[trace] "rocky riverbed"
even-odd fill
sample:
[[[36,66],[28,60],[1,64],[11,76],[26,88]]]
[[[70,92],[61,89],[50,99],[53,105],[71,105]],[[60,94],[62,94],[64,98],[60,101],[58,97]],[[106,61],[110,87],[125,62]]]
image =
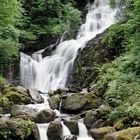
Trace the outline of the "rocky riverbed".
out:
[[[79,123],[82,119],[82,121],[88,129],[89,136],[90,134],[94,140],[122,140],[122,139],[126,140],[130,138],[133,139],[139,137],[140,130],[139,126],[140,122],[140,118],[125,118],[114,123],[109,120],[108,115],[111,111],[112,107],[99,97],[97,93],[95,93],[95,89],[89,92],[86,90],[79,92],[74,92],[68,89],[54,91],[50,91],[47,98],[50,108],[47,107],[41,110],[38,109],[37,106],[38,105],[44,104],[44,100],[41,92],[32,89],[28,90],[20,86],[16,87],[11,85],[3,86],[0,96],[1,96],[0,105],[0,140],[40,140],[40,133],[38,129],[38,124],[43,124],[47,122],[48,126],[46,134],[48,140],[64,140],[63,133],[64,129],[63,124],[68,128],[71,134],[71,138],[65,138],[68,140],[76,140],[79,135]],[[64,113],[70,114],[65,116]],[[30,106],[35,106],[34,108]],[[62,113],[57,113],[60,111]]]

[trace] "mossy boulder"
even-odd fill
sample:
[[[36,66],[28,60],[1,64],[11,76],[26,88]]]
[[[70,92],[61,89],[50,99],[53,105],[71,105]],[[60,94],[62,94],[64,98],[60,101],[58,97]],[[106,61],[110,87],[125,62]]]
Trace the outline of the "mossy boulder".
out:
[[[48,101],[49,101],[49,106],[50,104],[51,109],[58,109],[61,101],[61,96],[57,94],[52,96],[51,96]]]
[[[120,131],[110,134],[106,135],[104,139],[105,140],[132,140],[136,139],[136,140],[140,139],[140,127],[132,127],[134,128],[130,128]]]
[[[21,88],[17,88],[12,86],[7,86],[4,91],[3,96],[6,96],[4,97],[8,98],[8,100],[12,102],[14,104],[27,104],[31,103],[31,96],[30,98],[27,92],[24,92],[26,91],[22,89],[21,91]]]
[[[91,129],[89,132],[89,133],[94,139],[95,140],[103,140],[104,136],[111,133],[111,134],[116,131],[115,130],[113,127],[103,127],[101,128],[95,129]]]
[[[49,140],[63,140],[63,127],[61,123],[62,122],[51,122],[48,127],[47,135]]]
[[[43,110],[39,112],[36,118],[36,122],[39,123],[48,123],[54,120],[55,118],[56,113],[52,110],[48,109],[44,110]]]
[[[6,97],[10,100],[9,101],[13,102],[15,104],[22,104],[20,105],[24,104],[28,104],[31,103],[31,98],[30,97],[23,94],[21,94],[17,92],[11,91],[13,92],[7,92],[5,96]]]
[[[20,118],[16,119],[12,119],[6,120],[5,121],[0,119],[0,139],[5,140],[26,140],[24,139],[28,140],[32,139],[33,140],[39,140],[39,134],[36,124],[30,121],[26,121],[22,119],[18,119]]]
[[[78,112],[90,109],[94,109],[99,107],[98,106],[101,104],[101,100],[95,95],[91,93],[74,93],[69,96],[65,98],[67,99],[63,100],[62,105],[63,109],[67,111],[68,112]]]

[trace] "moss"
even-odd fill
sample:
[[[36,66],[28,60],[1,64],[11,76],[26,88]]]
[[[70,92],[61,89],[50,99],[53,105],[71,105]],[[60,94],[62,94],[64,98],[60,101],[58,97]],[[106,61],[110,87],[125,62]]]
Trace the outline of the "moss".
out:
[[[13,102],[12,102],[6,97],[2,95],[0,95],[0,106],[3,107],[9,107],[13,106]]]
[[[136,137],[137,139],[140,138],[140,127],[133,127],[135,128],[130,128],[120,131],[110,134],[104,137],[106,138],[103,140],[134,140]]]
[[[116,122],[114,126],[114,127],[118,132],[118,130],[122,130],[124,127],[124,125],[123,120],[120,120]]]
[[[31,99],[31,98],[25,95],[23,95],[17,92],[8,92],[8,94],[7,92],[5,96],[11,101],[15,104],[26,104],[30,103]]]
[[[0,123],[0,139],[5,140],[9,139],[24,140],[29,137],[32,133],[32,130],[34,123],[33,123],[30,121],[26,121],[22,119],[12,119],[8,120],[4,122],[3,121],[1,125]]]

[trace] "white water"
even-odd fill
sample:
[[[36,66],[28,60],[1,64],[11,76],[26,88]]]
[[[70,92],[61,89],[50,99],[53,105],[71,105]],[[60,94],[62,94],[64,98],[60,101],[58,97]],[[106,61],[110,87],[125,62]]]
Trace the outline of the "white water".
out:
[[[78,123],[79,131],[79,135],[77,140],[94,140],[92,138],[88,136],[88,132],[86,127],[83,123],[79,122]]]
[[[71,133],[69,129],[67,127],[62,121],[61,123],[63,127],[63,139],[66,140],[66,138],[70,138],[71,137]]]
[[[41,54],[43,50],[39,51],[41,52],[35,53],[31,57],[25,54],[21,53],[21,60],[20,64],[21,74],[21,81],[25,88],[34,88],[39,90],[43,92],[47,92],[50,90],[55,90],[60,88],[64,88],[66,87],[67,79],[69,75],[73,68],[73,64],[76,57],[79,49],[83,49],[86,45],[87,42],[96,36],[96,35],[101,33],[107,28],[114,23],[117,10],[118,9],[111,9],[108,4],[108,0],[95,0],[95,2],[91,5],[88,13],[86,17],[86,22],[80,27],[79,32],[76,39],[65,41],[60,43],[52,54],[51,56],[48,56],[44,58],[43,59]],[[78,124],[79,128],[79,133],[78,140],[92,140],[92,138],[88,136],[88,133],[86,128],[84,124],[79,122]],[[32,104],[26,105],[34,109],[39,112],[44,109],[50,109],[50,107],[48,103],[48,96],[44,95],[41,96],[45,99],[45,103],[32,105]],[[40,140],[48,140],[48,138],[46,134],[47,133],[48,125],[50,124],[37,124],[39,130],[40,136]],[[65,140],[66,137],[71,135],[71,134],[68,128],[62,123],[63,127],[63,134],[64,140]],[[56,110],[55,112],[59,117],[60,113],[60,112]],[[61,42],[63,40],[63,36],[62,38]]]
[[[55,90],[61,88],[65,88],[67,83],[67,79],[69,75],[73,68],[73,64],[76,57],[79,49],[81,49],[85,47],[87,42],[96,36],[96,35],[101,33],[107,28],[114,23],[117,10],[118,9],[111,9],[108,3],[109,0],[94,0],[96,1],[92,4],[86,17],[86,23],[81,26],[78,34],[76,39],[65,41],[60,43],[52,54],[52,55],[48,57],[42,58],[41,54],[35,54],[34,53],[33,58],[25,54],[21,53],[21,60],[20,64],[21,70],[21,81],[23,85],[27,88],[35,88],[43,92],[47,92],[50,90]]]
[[[49,124],[50,123],[46,124],[37,124],[40,136],[40,140],[48,140],[47,133],[48,128]]]

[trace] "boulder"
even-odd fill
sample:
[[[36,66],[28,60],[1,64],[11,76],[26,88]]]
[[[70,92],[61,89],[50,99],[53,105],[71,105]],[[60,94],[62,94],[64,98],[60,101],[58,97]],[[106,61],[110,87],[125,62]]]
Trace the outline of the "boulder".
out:
[[[65,118],[64,123],[69,129],[71,133],[71,134],[76,135],[80,134],[79,133],[78,122],[75,120],[66,120]]]
[[[97,119],[96,115],[98,113],[95,111],[88,111],[86,114],[85,118],[84,116],[84,123],[89,130],[96,121]]]
[[[124,130],[109,134],[105,136],[104,140],[136,140],[140,139],[140,127],[134,127],[132,128],[124,129]]]
[[[98,107],[101,103],[100,99],[98,97],[91,93],[75,93],[65,98],[67,99],[63,100],[62,105],[63,109],[68,112],[78,112],[90,109],[98,108]]]
[[[26,121],[22,119],[16,118],[18,119],[12,119],[14,118],[7,120],[4,121],[0,119],[0,139],[5,140],[5,139],[10,140],[24,140],[22,139],[31,140],[39,140],[39,134],[38,129],[35,123],[34,123],[30,121]]]
[[[113,127],[103,127],[101,128],[95,129],[91,129],[89,132],[89,133],[94,139],[95,140],[103,140],[104,136],[108,134],[111,134],[116,131],[115,130]],[[108,139],[107,138],[107,140],[108,140]]]
[[[10,101],[14,103],[15,104],[27,104],[31,103],[31,98],[28,96],[21,94],[17,92],[8,92],[8,94],[7,92],[5,96],[10,100],[8,101]]]
[[[44,101],[43,97],[39,94],[38,90],[33,89],[29,89],[29,95],[31,96],[32,100],[36,102],[37,103],[43,103]]]
[[[48,139],[49,140],[63,140],[63,127],[61,123],[62,122],[51,122],[49,125],[47,133]]]
[[[56,113],[53,111],[49,109],[45,109],[47,110],[43,110],[39,112],[36,118],[36,122],[39,123],[48,123],[54,120],[55,118]]]
[[[6,86],[4,92],[6,93],[10,92],[14,91],[12,92],[17,92],[21,94],[23,94],[27,96],[28,96],[28,92],[27,89],[23,88],[25,87],[19,86],[16,87],[12,86]]]
[[[11,110],[11,117],[17,118],[30,119],[33,121],[35,121],[35,120],[37,116],[37,112],[34,110],[24,105],[16,105],[12,107]]]
[[[96,127],[94,128],[103,127],[105,125],[108,118],[108,114],[111,110],[110,106],[108,105],[103,105],[99,106],[99,108],[93,111],[93,110],[88,111],[85,116],[84,118],[84,122],[87,128],[90,129],[92,126],[92,128]]]
[[[61,96],[57,94],[55,95],[50,97],[48,101],[49,101],[49,106],[50,104],[51,109],[59,109],[59,107],[61,100]]]

